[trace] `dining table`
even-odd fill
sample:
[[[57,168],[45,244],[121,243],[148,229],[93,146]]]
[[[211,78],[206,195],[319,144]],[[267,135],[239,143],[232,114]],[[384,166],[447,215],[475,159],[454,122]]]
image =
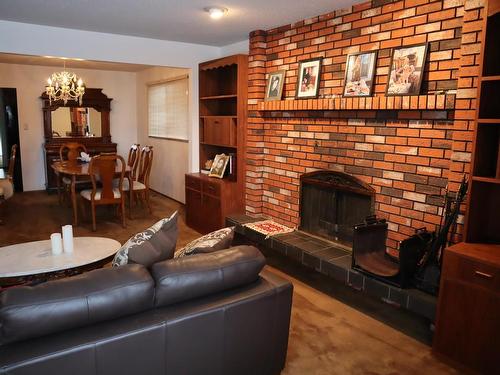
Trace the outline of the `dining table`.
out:
[[[54,161],[51,166],[57,176],[57,189],[60,191],[61,180],[64,175],[71,179],[71,197],[73,212],[73,225],[78,226],[78,212],[76,192],[76,183],[77,179],[81,179],[88,178],[90,183],[90,178],[89,167],[90,163],[85,162],[79,161]],[[133,186],[130,166],[126,165],[124,178],[127,178],[129,182],[129,186]],[[122,170],[121,165],[117,164],[115,171],[115,174],[119,176]],[[129,218],[130,216],[130,208],[132,205],[132,194],[129,194]]]

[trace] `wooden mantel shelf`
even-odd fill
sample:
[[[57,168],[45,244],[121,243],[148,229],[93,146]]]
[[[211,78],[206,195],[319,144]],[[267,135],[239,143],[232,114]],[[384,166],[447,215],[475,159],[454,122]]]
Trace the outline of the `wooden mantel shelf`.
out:
[[[454,110],[455,106],[455,95],[447,94],[440,94],[438,95],[400,96],[383,96],[367,97],[345,98],[313,99],[298,99],[274,101],[262,101],[257,103],[257,111],[309,111],[313,110],[324,111],[355,110]]]

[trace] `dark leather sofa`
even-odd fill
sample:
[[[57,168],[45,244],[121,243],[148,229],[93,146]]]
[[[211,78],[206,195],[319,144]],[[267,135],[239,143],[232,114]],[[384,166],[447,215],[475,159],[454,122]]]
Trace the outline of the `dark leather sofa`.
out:
[[[150,270],[140,265],[129,265],[92,271],[78,276],[49,282],[33,287],[20,287],[8,289],[0,294],[0,374],[18,375],[33,374],[67,374],[71,375],[112,374],[126,375],[169,374],[228,374],[279,374],[284,367],[287,349],[292,296],[292,284],[267,270],[262,270],[266,260],[255,247],[242,246],[208,254],[200,254],[154,264]]]

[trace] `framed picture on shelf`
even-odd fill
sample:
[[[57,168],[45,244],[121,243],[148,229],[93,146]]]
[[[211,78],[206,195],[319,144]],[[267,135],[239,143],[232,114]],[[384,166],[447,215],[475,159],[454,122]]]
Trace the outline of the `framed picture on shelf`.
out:
[[[286,70],[278,70],[269,74],[268,81],[267,81],[265,97],[265,101],[281,100],[282,96],[282,92],[285,80]]]
[[[318,96],[320,77],[322,58],[316,58],[299,62],[298,76],[297,83],[296,94],[296,98],[314,98]]]
[[[419,95],[422,81],[427,51],[427,43],[424,44],[397,48],[393,49],[389,73],[386,90],[386,95],[390,96],[411,95]]]
[[[358,97],[371,96],[374,83],[374,79],[377,56],[377,51],[366,52],[351,54],[347,57],[345,78],[343,96],[346,97]]]
[[[229,160],[229,155],[221,154],[217,154],[215,157],[210,170],[209,177],[212,177],[223,178],[225,170]]]

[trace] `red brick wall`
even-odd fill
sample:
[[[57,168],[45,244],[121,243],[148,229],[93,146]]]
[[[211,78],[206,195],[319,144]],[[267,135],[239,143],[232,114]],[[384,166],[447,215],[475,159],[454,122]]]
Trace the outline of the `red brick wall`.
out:
[[[354,175],[373,186],[377,191],[375,208],[377,215],[388,218],[390,231],[388,242],[389,249],[396,249],[398,241],[413,233],[414,229],[425,226],[432,230],[439,221],[439,196],[447,184],[455,191],[463,173],[468,171],[470,156],[477,82],[482,1],[472,0],[406,0],[402,1],[375,0],[267,31],[256,31],[250,34],[249,75],[249,112],[247,142],[247,213],[266,216],[291,226],[299,225],[299,175],[317,169],[339,170]],[[319,98],[331,98],[342,94],[347,54],[379,49],[374,90],[375,96],[384,96],[392,47],[429,42],[429,48],[422,87],[422,94],[434,95],[439,92],[457,93],[456,111],[259,111],[259,103],[263,100],[267,73],[281,69],[287,70],[284,91],[285,100],[294,100],[299,60],[323,56]]]

